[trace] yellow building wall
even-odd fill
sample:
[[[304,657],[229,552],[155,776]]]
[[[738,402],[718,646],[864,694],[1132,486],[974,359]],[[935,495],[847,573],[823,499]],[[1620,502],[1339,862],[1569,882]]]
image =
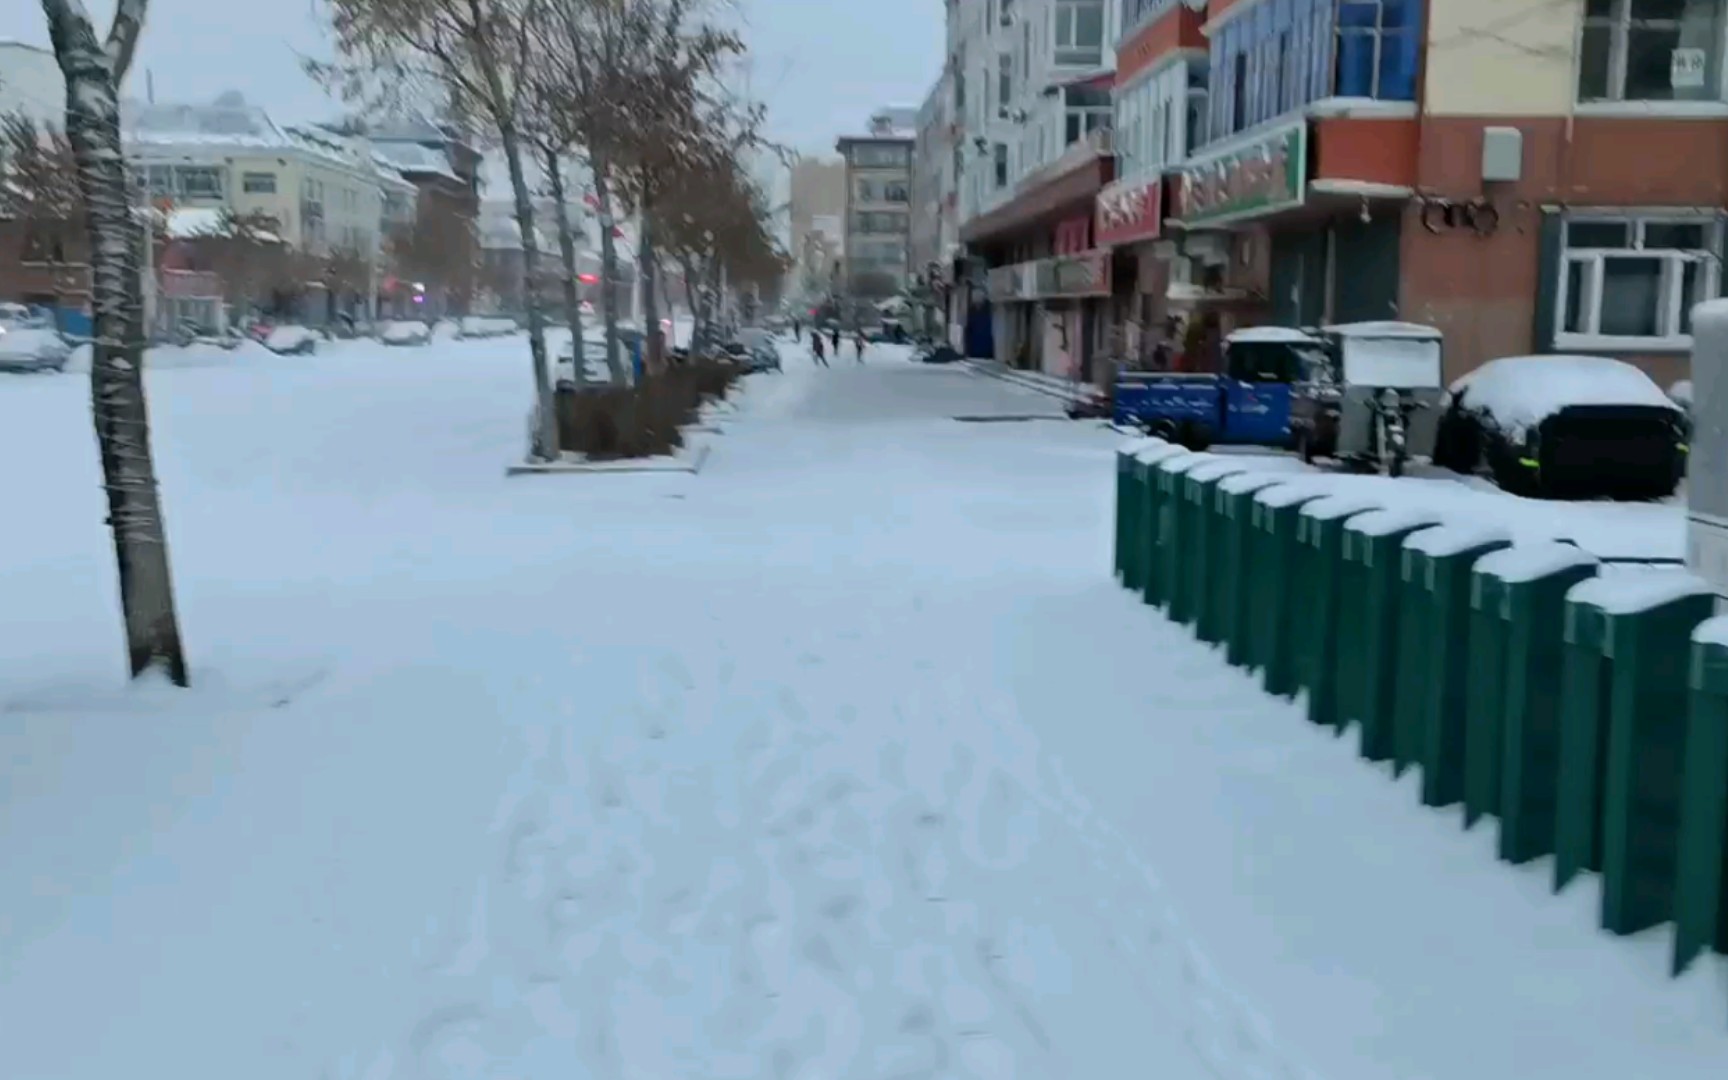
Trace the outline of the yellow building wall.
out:
[[[1554,116],[1570,114],[1575,100],[1576,52],[1584,0],[1430,0],[1425,89],[1427,112],[1440,115],[1500,116]]]

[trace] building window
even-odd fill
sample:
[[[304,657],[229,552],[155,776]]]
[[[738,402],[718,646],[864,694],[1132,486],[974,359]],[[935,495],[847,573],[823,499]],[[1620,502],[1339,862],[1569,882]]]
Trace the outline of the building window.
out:
[[[1336,77],[1334,91],[1335,96],[1407,101],[1414,100],[1420,29],[1418,6],[1414,0],[1339,0],[1337,14]]]
[[[1082,66],[1099,66],[1103,61],[1104,0],[1056,0],[1054,11],[1054,62],[1059,65]]]
[[[1008,117],[1010,105],[1013,99],[1013,58],[1011,53],[998,53],[997,89],[998,115],[1003,118]]]
[[[249,194],[275,194],[277,190],[277,174],[268,172],[243,172],[242,177],[243,192]]]
[[[909,203],[908,185],[903,181],[889,181],[883,184],[883,201],[889,203]]]
[[[1232,85],[1231,114],[1228,123],[1228,131],[1235,132],[1243,130],[1248,124],[1248,55],[1245,51],[1236,53],[1231,74]]]
[[[1586,0],[1584,25],[1580,45],[1578,97],[1580,101],[1694,101],[1719,99],[1722,75],[1724,0]]]
[[[859,178],[855,180],[854,197],[856,202],[867,203],[878,201],[878,188],[876,183],[868,178]]]
[[[176,169],[178,193],[181,197],[215,199],[222,198],[224,193],[223,170],[219,167],[191,166],[183,166]]]
[[[994,183],[997,189],[1005,188],[1009,181],[1009,171],[1008,148],[1005,143],[997,142],[993,147]]]
[[[1592,348],[1651,345],[1681,347],[1690,343],[1692,306],[1719,294],[1722,223],[1718,216],[1667,217],[1577,213],[1565,221],[1558,303],[1557,347]]]

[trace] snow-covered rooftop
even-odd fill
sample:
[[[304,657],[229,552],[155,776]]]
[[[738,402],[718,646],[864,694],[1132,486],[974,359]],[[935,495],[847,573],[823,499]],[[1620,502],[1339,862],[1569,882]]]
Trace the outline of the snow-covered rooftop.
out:
[[[389,163],[402,173],[412,175],[434,175],[460,182],[460,178],[451,167],[447,156],[444,152],[415,142],[399,141],[382,141],[374,144],[374,151],[376,155]]]
[[[1339,324],[1325,327],[1323,331],[1342,337],[1439,339],[1443,335],[1436,327],[1421,324],[1393,321],[1369,321],[1349,324]]]
[[[1224,338],[1227,343],[1309,344],[1318,344],[1312,335],[1299,329],[1277,326],[1257,326],[1239,329],[1232,332]]]
[[[280,149],[293,145],[289,133],[272,120],[263,108],[246,103],[240,95],[229,93],[209,104],[151,103],[129,100],[122,103],[122,123],[127,143],[144,145],[161,144],[183,145],[191,143],[216,146],[261,149]]]

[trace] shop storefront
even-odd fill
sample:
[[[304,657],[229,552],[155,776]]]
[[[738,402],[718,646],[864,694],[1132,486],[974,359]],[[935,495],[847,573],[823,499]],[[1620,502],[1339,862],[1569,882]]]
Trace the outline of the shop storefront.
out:
[[[1392,318],[1398,316],[1403,214],[1409,188],[1348,174],[1326,178],[1318,168],[1328,162],[1309,120],[1301,118],[1208,148],[1186,165],[1170,222],[1183,230],[1188,265],[1175,274],[1199,317],[1216,321],[1220,333],[1255,322],[1295,326]],[[1335,154],[1336,163],[1348,169],[1349,159]]]
[[[1099,247],[1113,251],[1114,285],[1105,313],[1103,332],[1106,352],[1120,364],[1132,368],[1147,367],[1168,315],[1166,291],[1169,274],[1158,258],[1158,245],[1163,232],[1166,187],[1161,178],[1114,183],[1101,192],[1097,201],[1096,240]]]

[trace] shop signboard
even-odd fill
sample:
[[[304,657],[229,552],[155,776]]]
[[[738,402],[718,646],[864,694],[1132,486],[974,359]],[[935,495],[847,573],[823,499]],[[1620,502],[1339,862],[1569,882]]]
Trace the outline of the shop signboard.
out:
[[[1158,238],[1161,232],[1162,218],[1162,183],[1157,179],[1112,185],[1101,192],[1097,200],[1095,237],[1100,246],[1124,245]]]
[[[1304,120],[1195,161],[1184,169],[1177,216],[1188,228],[1224,224],[1236,220],[1260,216],[1302,204],[1306,190],[1307,152],[1307,126]]]
[[[1039,261],[1036,265],[1035,295],[1041,299],[1077,298],[1109,295],[1111,289],[1110,278],[1110,252],[1106,250],[1096,250],[1078,254],[1057,256]]]

